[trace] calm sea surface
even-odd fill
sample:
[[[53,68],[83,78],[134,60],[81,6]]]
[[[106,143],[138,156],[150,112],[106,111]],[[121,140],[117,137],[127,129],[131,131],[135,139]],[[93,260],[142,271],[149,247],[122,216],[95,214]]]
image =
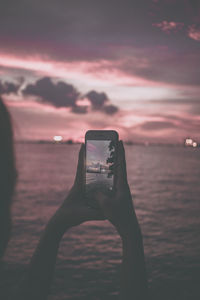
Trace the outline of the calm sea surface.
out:
[[[129,182],[134,201],[136,212],[142,229],[151,299],[192,299],[200,299],[200,149],[191,149],[179,147],[155,147],[126,146],[126,153]],[[5,258],[6,264],[5,280],[9,284],[22,276],[32,255],[44,227],[50,217],[62,202],[73,182],[77,161],[79,145],[59,145],[19,144],[16,147],[19,176],[16,194],[13,205],[13,232]],[[108,222],[88,222],[67,232],[62,240],[57,261],[55,276],[49,299],[116,299],[119,287],[119,272],[121,260],[121,241],[115,230]]]

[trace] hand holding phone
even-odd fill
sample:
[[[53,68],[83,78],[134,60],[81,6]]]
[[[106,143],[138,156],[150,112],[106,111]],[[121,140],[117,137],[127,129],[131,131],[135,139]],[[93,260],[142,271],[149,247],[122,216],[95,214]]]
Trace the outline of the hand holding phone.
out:
[[[97,192],[96,197],[102,212],[107,219],[114,225],[121,236],[125,235],[134,229],[136,231],[140,233],[139,226],[133,205],[132,198],[129,187],[127,179],[126,165],[124,148],[121,140],[118,144],[116,165],[115,172],[116,179],[116,183],[115,194],[109,198],[105,193]]]
[[[148,299],[148,288],[146,270],[145,266],[144,251],[141,230],[136,216],[128,183],[127,178],[125,155],[123,144],[120,140],[118,144],[117,162],[115,170],[116,180],[116,188],[115,193],[112,198],[107,196],[103,193],[97,193],[96,197],[102,212],[106,218],[113,224],[121,237],[122,241],[122,264],[121,269],[120,292],[120,299]]]
[[[82,144],[80,149],[78,162],[75,180],[73,185],[68,194],[66,198],[54,215],[51,220],[51,224],[56,226],[56,230],[63,233],[69,228],[80,224],[87,221],[94,220],[104,220],[105,218],[101,211],[88,207],[87,203],[85,203],[84,194],[85,162],[85,146]]]

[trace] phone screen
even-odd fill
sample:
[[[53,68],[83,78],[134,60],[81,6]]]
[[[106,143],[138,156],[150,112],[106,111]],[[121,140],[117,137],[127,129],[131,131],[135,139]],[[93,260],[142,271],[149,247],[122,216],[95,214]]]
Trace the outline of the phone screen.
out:
[[[114,173],[115,151],[115,142],[111,140],[86,140],[86,196],[89,200],[93,195],[98,190],[105,193],[112,193],[114,186]]]

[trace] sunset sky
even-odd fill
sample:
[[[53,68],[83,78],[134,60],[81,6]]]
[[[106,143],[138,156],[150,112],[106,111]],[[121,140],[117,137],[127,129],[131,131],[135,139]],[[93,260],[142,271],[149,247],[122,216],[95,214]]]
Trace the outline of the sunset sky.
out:
[[[20,0],[16,1],[2,0],[0,4],[0,92],[12,115],[16,140],[49,140],[55,135],[61,135],[66,139],[82,140],[87,129],[116,129],[122,139],[141,142],[181,143],[185,137],[189,136],[200,141],[200,1],[196,0],[105,0],[65,0]]]

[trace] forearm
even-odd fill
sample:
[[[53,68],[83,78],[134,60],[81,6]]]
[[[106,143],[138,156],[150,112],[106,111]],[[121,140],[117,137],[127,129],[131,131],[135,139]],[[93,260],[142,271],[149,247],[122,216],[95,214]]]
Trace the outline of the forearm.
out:
[[[120,299],[127,300],[132,299],[140,300],[147,299],[147,279],[146,275],[144,253],[143,244],[141,232],[138,224],[137,219],[133,221],[135,222],[131,222],[125,231],[121,233],[123,252],[121,271],[120,290]]]
[[[34,299],[41,300],[47,299],[51,283],[53,278],[57,255],[61,239],[65,231],[57,224],[53,217],[48,224],[41,238],[32,258],[29,267],[27,275],[20,286],[18,293],[18,299],[20,295],[20,300],[30,299],[30,300]]]

